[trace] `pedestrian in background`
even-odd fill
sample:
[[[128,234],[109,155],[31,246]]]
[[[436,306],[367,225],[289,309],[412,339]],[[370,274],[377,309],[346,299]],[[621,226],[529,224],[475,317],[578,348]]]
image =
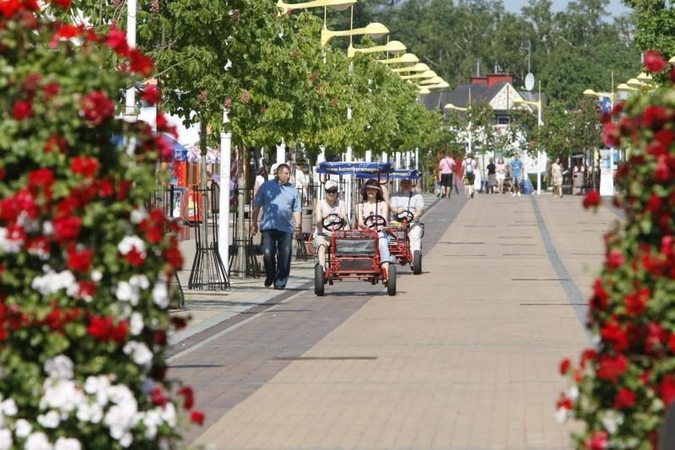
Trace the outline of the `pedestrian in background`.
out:
[[[513,196],[521,196],[521,184],[523,181],[523,175],[524,167],[522,162],[519,157],[519,154],[516,154],[509,164],[511,171],[511,175],[513,187]]]
[[[472,154],[469,153],[462,163],[462,168],[464,173],[464,177],[463,179],[464,183],[465,195],[467,199],[474,198],[474,185],[476,177],[476,172],[477,166]]]
[[[497,185],[498,191],[500,196],[503,195],[507,169],[503,158],[500,157],[496,165],[496,175]]]
[[[488,184],[487,193],[492,194],[496,193],[497,180],[496,177],[496,166],[494,162],[494,158],[491,157],[487,166],[487,178]]]
[[[261,246],[266,275],[264,284],[267,288],[273,284],[275,289],[284,289],[289,278],[292,253],[292,238],[300,239],[302,235],[301,220],[302,207],[298,191],[293,184],[289,183],[291,172],[288,164],[279,164],[276,169],[275,178],[264,182],[260,187],[254,199],[254,206],[251,225],[251,234],[255,235],[258,230],[258,217],[262,208],[262,216],[260,222],[260,229],[262,236]]]
[[[453,175],[456,163],[450,154],[451,153],[447,153],[446,156],[439,161],[439,168],[441,176],[442,197],[449,199],[451,198],[452,189],[453,185]]]
[[[560,159],[556,157],[556,160],[552,163],[551,170],[551,174],[553,186],[553,193],[554,199],[558,197],[562,198],[562,184],[563,182],[562,167],[560,163]]]

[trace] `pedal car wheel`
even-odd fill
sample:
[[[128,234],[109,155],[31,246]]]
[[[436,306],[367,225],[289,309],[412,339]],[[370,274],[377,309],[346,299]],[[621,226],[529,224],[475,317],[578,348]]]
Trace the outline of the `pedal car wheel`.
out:
[[[324,296],[324,288],[325,284],[324,275],[324,268],[318,263],[315,267],[315,285],[314,289],[317,296]]]
[[[422,270],[422,256],[421,251],[417,250],[415,250],[413,256],[413,263],[412,267],[413,271],[413,274],[417,275],[421,274]]]
[[[388,271],[387,292],[389,296],[393,296],[396,295],[396,275],[397,269],[395,265],[391,264],[390,265]]]

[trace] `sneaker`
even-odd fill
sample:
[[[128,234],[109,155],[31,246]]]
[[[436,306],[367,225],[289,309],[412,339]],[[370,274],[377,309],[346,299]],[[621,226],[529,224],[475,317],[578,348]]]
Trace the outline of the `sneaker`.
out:
[[[512,193],[512,196],[515,196],[516,194],[517,193]]]
[[[521,196],[521,195],[520,191],[517,195],[517,196]]]
[[[272,278],[267,277],[264,283],[264,286],[267,287],[271,286],[273,283],[274,279]]]

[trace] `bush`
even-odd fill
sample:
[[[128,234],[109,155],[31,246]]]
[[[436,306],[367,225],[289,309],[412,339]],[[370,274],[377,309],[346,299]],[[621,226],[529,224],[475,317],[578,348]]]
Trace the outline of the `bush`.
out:
[[[0,449],[13,448],[97,449],[170,447],[180,441],[179,422],[189,413],[193,421],[202,422],[203,414],[193,410],[192,389],[166,377],[166,364],[163,357],[167,333],[172,326],[167,308],[177,293],[171,291],[168,281],[183,263],[172,228],[160,210],[143,207],[156,185],[155,168],[160,158],[170,156],[171,148],[144,123],[128,123],[115,118],[116,107],[125,89],[153,71],[152,61],[127,46],[124,33],[114,29],[106,36],[99,36],[92,31],[55,22],[32,0],[9,0],[0,3],[0,220]],[[143,95],[145,101],[157,103],[159,93],[149,87]],[[54,4],[69,6],[69,0],[53,0]],[[159,131],[168,131],[159,117]],[[117,69],[109,65],[114,57],[118,62]]]
[[[675,90],[672,82],[675,72],[671,71],[667,83],[653,91],[631,97],[626,104],[618,104],[605,120],[605,144],[614,147],[620,146],[630,149],[628,160],[617,171],[616,180],[625,187],[625,192],[613,200],[625,213],[627,220],[605,236],[606,258],[600,275],[595,281],[590,301],[587,326],[593,335],[594,347],[583,351],[578,366],[565,359],[559,368],[571,381],[571,390],[562,394],[558,403],[559,418],[573,417],[585,423],[585,430],[574,437],[579,448],[656,448],[666,407],[675,399],[675,258],[674,222],[675,188],[673,177],[675,170]],[[646,57],[647,67],[653,72],[662,70],[668,65],[660,56],[652,53]],[[596,208],[602,200],[594,190],[585,197],[584,204],[587,208]]]

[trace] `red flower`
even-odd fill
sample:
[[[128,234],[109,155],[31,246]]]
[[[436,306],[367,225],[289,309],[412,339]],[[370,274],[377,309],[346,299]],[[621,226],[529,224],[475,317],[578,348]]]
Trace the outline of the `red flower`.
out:
[[[653,73],[662,71],[668,66],[668,62],[665,60],[660,52],[652,50],[648,50],[645,55],[644,60],[646,70]]]
[[[583,207],[587,209],[591,208],[596,208],[600,206],[602,202],[602,198],[598,191],[592,190],[584,197],[583,203]]]
[[[617,125],[613,122],[608,122],[604,125],[603,134],[603,141],[607,147],[618,148],[621,144],[621,131]],[[337,106],[335,99],[334,101],[334,106]]]
[[[629,408],[635,405],[636,400],[636,396],[634,392],[627,388],[622,388],[617,394],[614,401],[614,405],[613,405],[615,409],[622,409]]]
[[[624,350],[628,347],[629,341],[626,330],[619,325],[614,319],[601,328],[601,335],[604,341],[613,347],[615,351],[620,352]]]
[[[651,105],[646,107],[642,115],[641,122],[643,127],[655,129],[660,128],[669,120],[670,116],[669,112],[664,106]]]
[[[627,295],[625,299],[626,309],[627,314],[634,316],[639,316],[643,314],[647,308],[647,304],[649,300],[651,295],[651,291],[645,287],[634,293]]]
[[[183,408],[190,410],[194,405],[194,394],[192,388],[188,386],[182,386],[177,392],[177,394],[183,396],[184,398]]]
[[[606,259],[606,263],[609,269],[615,269],[619,267],[623,264],[624,260],[623,255],[621,251],[617,249],[612,249],[607,255]]]
[[[99,125],[109,119],[113,118],[115,110],[115,105],[103,91],[95,91],[86,95],[82,101],[81,106],[84,117],[88,121],[93,125]]]
[[[55,135],[51,135],[48,139],[45,144],[44,149],[45,153],[50,153],[53,151],[58,149],[61,153],[65,153],[67,150],[67,142],[63,136]]]
[[[132,266],[139,267],[143,265],[145,261],[145,256],[134,247],[124,256],[124,257],[127,262]]]
[[[80,251],[75,250],[74,246],[71,246],[68,251],[67,267],[74,272],[78,272],[85,273],[89,271],[93,260],[94,254],[92,250],[87,249]]]
[[[606,310],[608,306],[609,295],[603,287],[602,280],[599,278],[595,280],[593,287],[593,296],[590,301],[590,305],[591,309],[598,309],[602,311]]]
[[[614,357],[607,355],[603,355],[598,358],[596,375],[600,379],[606,379],[616,383],[618,377],[624,374],[628,369],[628,362],[627,357],[621,354]]]
[[[569,370],[571,366],[571,362],[569,358],[565,358],[560,362],[559,369],[561,375],[565,375]]]
[[[152,61],[152,59],[146,56],[141,53],[136,49],[130,49],[129,52],[130,66],[130,70],[133,72],[139,73],[144,76],[149,76],[154,69],[154,64]]]
[[[37,169],[29,173],[28,177],[29,185],[35,187],[48,187],[52,186],[55,181],[55,176],[53,170],[46,168]]]
[[[110,30],[104,42],[119,55],[122,56],[127,56],[129,49],[127,41],[126,33],[120,30],[114,25]]]
[[[159,386],[155,386],[153,389],[152,394],[152,400],[153,404],[164,407],[168,402],[168,399],[164,394]]]
[[[584,446],[590,450],[603,450],[608,448],[608,434],[604,431],[595,431],[591,436],[590,441]]]
[[[82,222],[79,217],[64,217],[58,218],[58,217],[53,220],[54,230],[54,236],[56,241],[62,244],[77,239],[80,234]]]
[[[197,410],[193,410],[191,413],[190,420],[194,423],[201,426],[204,422],[205,416],[203,412]]]
[[[20,101],[15,102],[13,107],[12,114],[13,118],[18,121],[22,121],[32,116],[34,112],[32,106],[31,102],[24,101],[18,100]]]
[[[657,158],[657,164],[656,168],[654,172],[654,180],[658,182],[669,182],[671,179],[671,172],[669,167],[667,163],[667,155],[662,155]]]
[[[571,410],[573,408],[573,404],[572,400],[563,393],[561,393],[559,399],[556,403],[556,408],[558,409],[563,408],[567,410]]]
[[[87,156],[77,156],[72,159],[71,164],[71,170],[73,173],[82,175],[86,178],[93,178],[97,171],[99,166],[99,161],[95,158]]]
[[[149,84],[145,86],[142,96],[141,94],[141,100],[151,105],[156,105],[160,100],[160,92],[156,84]]]
[[[165,250],[164,250],[162,254],[164,258],[174,271],[182,268],[184,261],[180,250],[177,246],[173,246]]]
[[[671,375],[666,375],[661,383],[658,388],[661,398],[666,405],[669,405],[675,398],[675,377]]]

